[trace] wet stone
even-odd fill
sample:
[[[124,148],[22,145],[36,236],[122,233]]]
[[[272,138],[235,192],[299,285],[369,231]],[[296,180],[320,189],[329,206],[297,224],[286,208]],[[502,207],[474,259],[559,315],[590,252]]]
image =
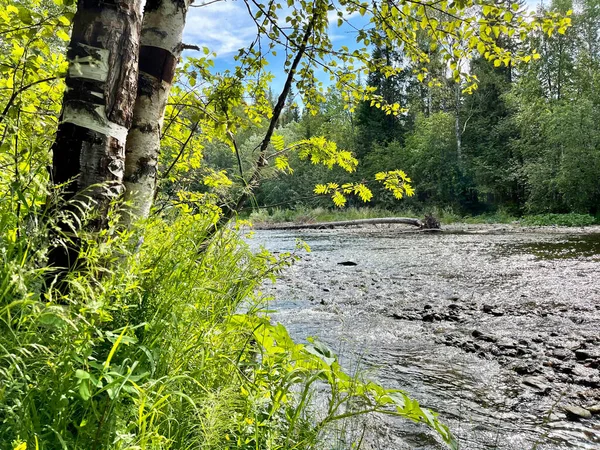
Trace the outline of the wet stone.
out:
[[[594,389],[599,388],[600,388],[600,378],[596,377],[574,377],[573,382],[574,380],[574,383],[579,385],[589,387]]]
[[[550,393],[553,387],[547,383],[543,377],[536,377],[530,376],[528,377],[524,377],[522,381],[524,385],[526,385],[533,388],[536,394],[542,395],[546,395]]]
[[[537,373],[541,373],[541,369],[539,365],[534,363],[527,363],[521,362],[519,363],[518,363],[513,366],[513,370],[517,373],[521,375],[529,375]]]
[[[582,418],[586,419],[590,419],[592,416],[591,412],[584,408],[574,405],[566,405],[562,407],[566,413],[568,418],[572,420],[578,420]]]
[[[555,365],[554,366],[554,370],[560,373],[567,374],[572,374],[574,369],[574,365],[562,364],[557,364]]]
[[[519,347],[516,350],[516,356],[519,357],[524,356],[532,354],[531,353],[527,348]]]
[[[493,337],[494,336],[487,335],[478,330],[474,330],[472,333],[472,336],[480,340],[493,343],[497,342],[497,338]]]
[[[556,349],[551,353],[553,357],[558,359],[560,360],[564,360],[570,358],[572,354],[573,353],[568,350],[564,349]]]
[[[575,350],[575,356],[577,360],[584,360],[592,358],[592,353],[590,350],[582,349],[577,349],[579,350]]]
[[[497,344],[500,349],[509,350],[516,349],[517,347],[515,343],[511,341],[505,340],[501,340],[503,341],[499,341]]]

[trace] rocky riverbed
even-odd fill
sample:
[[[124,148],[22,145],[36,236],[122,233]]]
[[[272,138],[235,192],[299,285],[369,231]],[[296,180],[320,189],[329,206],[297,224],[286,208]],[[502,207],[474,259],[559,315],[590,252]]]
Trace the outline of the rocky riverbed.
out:
[[[299,237],[313,248],[283,274],[275,285],[266,285],[264,290],[275,298],[273,318],[285,324],[297,340],[316,335],[337,350],[350,370],[357,368],[387,386],[404,389],[424,405],[436,410],[460,440],[461,449],[600,449],[600,229],[521,228],[506,226],[453,226],[438,234],[411,232],[396,226],[294,232],[258,231],[252,245],[262,244],[273,251],[291,251]],[[443,448],[423,427],[381,417],[369,423],[367,446],[374,449],[426,449]]]

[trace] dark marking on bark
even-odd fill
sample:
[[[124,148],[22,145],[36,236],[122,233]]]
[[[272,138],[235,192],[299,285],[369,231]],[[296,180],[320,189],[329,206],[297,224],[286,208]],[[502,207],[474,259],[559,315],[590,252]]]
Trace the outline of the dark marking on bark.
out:
[[[100,51],[95,48],[91,47],[84,47],[81,42],[74,42],[67,52],[67,57],[70,61],[77,57],[82,58],[87,57],[91,57],[97,61],[101,60],[101,56]]]
[[[106,120],[98,114],[96,110],[97,104],[91,103],[87,101],[83,100],[75,99],[65,99],[65,105],[67,105],[72,109],[76,110],[85,111],[92,116],[95,121],[106,125]]]
[[[151,33],[156,35],[162,39],[164,39],[168,36],[168,32],[164,31],[161,27],[147,27],[142,30],[142,37],[146,34]]]
[[[147,0],[144,9],[144,14],[158,10],[161,7],[163,0]]]
[[[161,81],[155,77],[141,70],[139,74],[138,85],[138,95],[143,96],[152,97],[155,92],[161,88]]]
[[[66,83],[68,87],[64,95],[64,103],[76,100],[77,101],[81,101],[97,105],[104,105],[104,83],[96,81],[69,78]],[[103,95],[101,97],[93,94],[96,93]]]
[[[158,124],[146,124],[137,127],[138,130],[143,133],[150,133],[157,129],[158,128]]]
[[[187,7],[185,0],[148,0],[145,5],[144,9],[144,13],[149,13],[157,10],[162,7],[163,1],[170,1],[176,5],[177,9],[183,9],[184,11]]]
[[[135,171],[130,175],[125,177],[126,182],[136,183],[142,178],[147,177],[151,177],[155,179],[156,170],[156,164],[153,164],[154,162],[152,158],[147,157],[143,157],[138,160]]]
[[[69,123],[63,123],[61,126],[61,133],[59,133],[52,147],[53,157],[53,170],[52,177],[54,184],[63,184],[69,182],[65,189],[66,191],[64,197],[71,198],[76,191],[76,185],[75,180],[80,174],[80,168],[79,164],[82,145],[85,142],[93,141],[100,138],[100,134],[86,128]]]
[[[141,72],[144,72],[156,78],[161,81],[164,81],[170,84],[173,80],[178,59],[170,52],[161,48],[152,46],[141,46],[140,53],[139,68]]]

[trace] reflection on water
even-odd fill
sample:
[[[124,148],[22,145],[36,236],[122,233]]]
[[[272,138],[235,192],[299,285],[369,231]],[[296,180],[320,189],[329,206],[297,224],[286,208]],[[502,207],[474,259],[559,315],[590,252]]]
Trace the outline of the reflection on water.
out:
[[[600,260],[600,234],[588,234],[590,235],[573,236],[565,239],[540,242],[531,242],[511,245],[509,244],[505,246],[505,251],[512,252],[530,253],[540,259],[568,259],[592,257],[596,260]]]
[[[358,364],[369,376],[390,387],[403,389],[423,404],[436,410],[459,438],[462,450],[495,449],[511,450],[600,449],[600,418],[578,422],[567,421],[560,405],[567,403],[583,404],[588,399],[600,404],[600,390],[575,383],[576,379],[595,379],[599,373],[575,361],[571,347],[600,345],[600,263],[600,235],[568,235],[524,233],[491,234],[445,233],[434,235],[399,232],[393,229],[326,230],[294,232],[258,231],[252,245],[262,244],[271,250],[286,251],[294,249],[296,237],[306,241],[313,251],[284,273],[275,286],[265,286],[265,291],[275,297],[273,319],[284,323],[297,341],[316,335],[341,354],[341,363],[350,369]],[[388,418],[372,425],[369,448],[384,450],[420,449],[427,450],[442,448],[423,427]],[[523,377],[514,367],[528,366],[552,388],[549,395],[540,395],[523,384]],[[475,330],[491,336],[497,344],[472,338]],[[560,360],[554,356],[562,351],[572,355]],[[356,266],[339,266],[342,261],[356,261]],[[498,356],[501,342],[507,350]],[[459,312],[449,320],[451,309]]]

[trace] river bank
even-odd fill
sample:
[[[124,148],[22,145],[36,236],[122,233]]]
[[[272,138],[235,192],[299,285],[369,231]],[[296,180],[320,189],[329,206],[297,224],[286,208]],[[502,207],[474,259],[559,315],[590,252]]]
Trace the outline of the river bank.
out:
[[[600,448],[600,416],[577,417],[577,406],[593,410],[600,401],[600,283],[600,228],[523,227],[516,225],[455,224],[434,235],[412,231],[406,227],[384,225],[364,228],[302,231],[257,231],[255,241],[274,251],[291,251],[297,238],[305,240],[313,251],[284,273],[276,284],[265,286],[265,292],[275,297],[273,318],[285,324],[297,340],[316,335],[339,351],[347,365],[358,364],[372,377],[389,386],[405,389],[426,406],[438,410],[461,441],[461,449],[554,449],[578,448],[595,449]],[[432,449],[440,447],[421,428],[380,418],[369,426],[369,446],[374,449]]]
[[[595,225],[600,226],[600,217],[596,217],[586,214],[549,214],[527,215],[518,217],[503,211],[499,211],[492,213],[484,213],[472,216],[459,214],[450,209],[433,208],[429,210],[414,210],[410,209],[396,210],[387,210],[374,207],[352,207],[340,209],[312,208],[299,207],[295,209],[284,209],[276,208],[255,210],[248,216],[257,228],[267,228],[276,226],[306,224],[321,222],[331,222],[390,217],[400,217],[421,219],[427,214],[432,215],[445,225],[455,224],[502,225],[564,227],[587,227]]]

